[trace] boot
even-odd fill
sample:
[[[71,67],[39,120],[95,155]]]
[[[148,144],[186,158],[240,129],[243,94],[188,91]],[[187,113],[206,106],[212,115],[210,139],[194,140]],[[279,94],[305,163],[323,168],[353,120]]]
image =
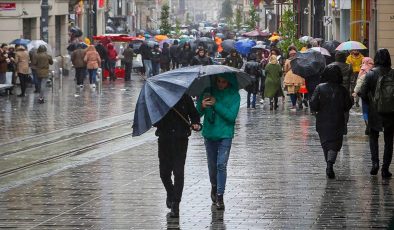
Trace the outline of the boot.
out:
[[[167,194],[166,203],[167,208],[171,209],[172,202],[172,198],[169,194],[168,196]]]
[[[170,217],[174,218],[178,218],[179,216],[179,202],[172,202],[171,207]]]
[[[274,110],[277,110],[279,106],[278,105],[278,98],[275,98],[274,101]]]
[[[372,167],[370,173],[372,175],[377,175],[379,168],[379,163],[374,162],[373,164],[372,162]],[[383,170],[382,173],[383,175]]]
[[[383,178],[388,178],[392,177],[392,173],[390,172],[388,168],[383,168],[382,166],[381,174]]]
[[[213,204],[215,204],[217,200],[216,199],[217,186],[216,185],[212,185],[211,188],[211,195],[210,193],[211,199]]]
[[[270,109],[272,112],[273,108],[273,103],[274,102],[270,101]]]
[[[370,132],[369,129],[368,121],[365,121],[366,127],[365,131],[365,135],[367,135],[368,136]]]
[[[225,208],[223,197],[223,195],[219,195],[218,193],[216,200],[217,200],[216,205],[217,210],[224,210]]]
[[[334,166],[337,156],[337,152],[333,151],[334,150],[329,150],[327,154],[327,163],[326,174],[329,179],[333,179],[335,178],[335,174],[333,168],[333,164]]]

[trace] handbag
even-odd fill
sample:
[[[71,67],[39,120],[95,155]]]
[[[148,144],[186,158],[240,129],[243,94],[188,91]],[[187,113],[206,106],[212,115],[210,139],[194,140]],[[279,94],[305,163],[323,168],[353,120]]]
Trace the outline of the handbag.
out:
[[[142,57],[141,54],[136,54],[138,55],[134,58],[133,59],[132,64],[132,68],[139,68],[143,67]]]

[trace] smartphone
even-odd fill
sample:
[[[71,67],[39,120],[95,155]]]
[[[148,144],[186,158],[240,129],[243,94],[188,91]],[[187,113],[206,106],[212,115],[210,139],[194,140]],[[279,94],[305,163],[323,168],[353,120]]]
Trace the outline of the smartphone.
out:
[[[211,96],[212,95],[208,92],[205,92],[203,96],[203,99],[210,98]]]

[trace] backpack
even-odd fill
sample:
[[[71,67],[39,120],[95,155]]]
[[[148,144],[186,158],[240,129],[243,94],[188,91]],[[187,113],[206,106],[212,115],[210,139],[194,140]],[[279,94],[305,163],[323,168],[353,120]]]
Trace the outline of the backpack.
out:
[[[394,71],[390,70],[388,73],[384,74],[380,74],[378,78],[374,94],[374,99],[375,105],[377,109],[377,112],[381,114],[393,113],[394,115]]]

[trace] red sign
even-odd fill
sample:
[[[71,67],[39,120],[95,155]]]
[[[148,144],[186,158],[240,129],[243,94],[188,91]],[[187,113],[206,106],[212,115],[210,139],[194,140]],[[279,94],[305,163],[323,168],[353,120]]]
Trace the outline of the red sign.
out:
[[[98,0],[98,8],[100,9],[105,7],[105,0]]]
[[[5,10],[16,10],[16,3],[3,3],[5,2],[1,3],[0,1],[0,11]]]

